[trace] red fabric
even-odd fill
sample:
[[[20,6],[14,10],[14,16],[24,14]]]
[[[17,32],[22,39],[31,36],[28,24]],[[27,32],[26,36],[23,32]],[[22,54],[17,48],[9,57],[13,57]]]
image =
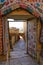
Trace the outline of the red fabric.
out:
[[[13,0],[10,0],[11,3],[13,3]]]
[[[0,18],[2,16],[2,12],[0,10]]]
[[[20,4],[20,8],[21,7],[25,9],[27,8],[27,6],[23,4]]]
[[[5,2],[5,5],[8,5],[9,3],[10,2]]]

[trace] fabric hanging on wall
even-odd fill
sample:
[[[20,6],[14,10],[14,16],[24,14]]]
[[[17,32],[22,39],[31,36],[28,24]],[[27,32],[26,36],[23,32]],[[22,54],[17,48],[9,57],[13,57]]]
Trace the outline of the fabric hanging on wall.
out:
[[[10,0],[10,1],[12,4],[14,0]]]
[[[5,1],[4,5],[7,6],[8,6],[9,2],[9,0],[5,0]]]
[[[5,45],[6,43],[5,48],[5,53],[6,55],[8,51],[9,39],[8,28],[8,22],[6,21],[5,25],[6,23],[5,27],[6,25],[5,32]]]
[[[13,10],[10,8],[8,9],[3,12],[5,15],[11,12]]]
[[[41,26],[40,35],[40,39],[41,49],[41,53],[40,54],[43,59],[43,18],[39,17],[40,18]]]
[[[28,10],[32,15],[33,11],[29,6],[25,9]]]
[[[43,18],[39,17],[41,23],[41,27],[40,36],[40,41],[43,45]]]
[[[6,0],[0,0],[0,4],[3,4],[5,1]]]
[[[25,9],[28,7],[24,4],[20,4],[20,8],[21,7]]]
[[[2,11],[2,15],[4,15],[9,13],[14,10],[13,9],[16,9],[12,7],[12,4],[14,5],[16,3],[17,4],[18,3],[18,5],[20,5],[20,7],[21,7],[27,10],[30,14],[33,14],[34,16],[39,17],[39,15],[41,16],[43,14],[43,9],[42,10],[40,6],[42,5],[40,3],[35,3],[34,5],[33,3],[29,3],[29,2],[27,3],[27,1],[26,2],[19,2],[19,0],[17,0],[16,1],[14,0],[14,3],[13,0],[7,0],[5,1],[5,6],[3,6],[3,9],[0,10]],[[12,3],[10,1],[12,1]],[[31,4],[33,4],[32,6]],[[21,0],[20,0],[21,1]],[[19,3],[18,2],[19,2]],[[22,4],[21,3],[22,3]],[[4,10],[4,11],[3,11]],[[38,13],[39,12],[39,13]]]

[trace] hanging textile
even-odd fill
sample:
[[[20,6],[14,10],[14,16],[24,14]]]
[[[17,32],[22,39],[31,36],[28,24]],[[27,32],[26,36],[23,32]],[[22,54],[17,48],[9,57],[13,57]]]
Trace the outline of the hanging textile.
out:
[[[2,8],[5,1],[6,0],[0,0],[0,10]]]
[[[8,50],[9,40],[9,36],[8,32],[9,34],[8,29],[8,23],[9,22],[5,21],[5,25],[6,23],[5,28],[6,26],[5,31],[5,54],[7,54]]]
[[[40,16],[39,19],[40,17],[41,26],[41,30],[40,33],[41,31],[40,38],[40,42],[43,43],[43,20]]]
[[[41,27],[40,33],[40,37],[41,49],[41,55],[43,58],[43,18],[40,17]]]
[[[5,1],[6,0],[0,0],[0,4],[3,4]]]
[[[22,2],[22,0],[10,0],[6,0],[2,9],[1,8],[2,14],[3,16],[7,10],[8,12],[8,10],[7,9],[11,7],[11,11],[12,9],[16,9],[11,6],[18,3],[18,5],[21,5],[19,6],[25,9],[29,12],[31,13],[29,14],[32,14],[36,16],[37,17],[39,17],[39,14],[43,13],[43,9],[41,9],[41,3],[30,3],[29,0],[27,1],[28,0],[23,0],[25,2]],[[3,10],[6,10],[4,13]],[[6,13],[8,14],[9,12]],[[31,4],[32,4],[32,5],[31,6]],[[42,5],[43,5],[43,4],[42,3]],[[35,9],[35,10],[34,11],[34,9]],[[39,12],[39,13],[38,14],[38,12]]]

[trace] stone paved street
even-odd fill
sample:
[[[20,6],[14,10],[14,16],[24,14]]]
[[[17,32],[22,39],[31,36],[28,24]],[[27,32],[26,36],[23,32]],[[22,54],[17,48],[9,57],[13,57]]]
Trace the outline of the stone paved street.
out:
[[[27,54],[26,55],[25,43],[23,39],[21,39],[17,42],[19,43],[15,43],[17,44],[15,45],[13,51],[10,52],[10,57],[11,55],[9,63],[11,65],[38,65],[36,61],[33,59]]]
[[[13,51],[10,52],[10,60],[9,58],[8,62],[0,62],[0,65],[38,65],[36,61],[37,60],[32,59],[27,53],[26,55],[25,44],[24,40],[22,40],[20,39],[16,44],[14,47]]]

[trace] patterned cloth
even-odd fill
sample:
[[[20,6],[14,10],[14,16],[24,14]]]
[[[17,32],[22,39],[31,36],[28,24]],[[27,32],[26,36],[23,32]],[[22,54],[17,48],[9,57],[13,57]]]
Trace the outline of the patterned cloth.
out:
[[[43,58],[43,20],[40,16],[41,27],[41,31],[39,32],[41,32],[40,36],[41,48],[41,55]]]
[[[40,42],[43,43],[43,19],[40,17],[39,16],[41,24],[41,29],[40,34],[41,32],[40,37]]]

